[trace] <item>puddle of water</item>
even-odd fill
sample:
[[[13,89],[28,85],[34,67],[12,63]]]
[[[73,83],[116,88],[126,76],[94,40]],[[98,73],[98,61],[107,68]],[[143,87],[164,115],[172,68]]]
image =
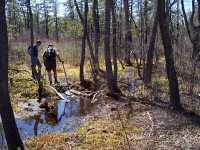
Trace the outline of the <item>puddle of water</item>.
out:
[[[26,114],[26,118],[22,118],[22,116],[18,115],[16,115],[16,121],[22,140],[25,140],[34,136],[42,135],[46,135],[51,133],[66,132],[73,132],[74,130],[82,125],[84,121],[84,115],[85,115],[90,112],[91,105],[88,100],[78,99],[72,99],[69,101],[67,101],[71,98],[66,99],[68,100],[58,100],[55,105],[55,108],[51,111],[48,112],[39,108],[37,103],[32,102],[28,104],[24,104],[24,110]],[[0,127],[0,132],[4,131]]]

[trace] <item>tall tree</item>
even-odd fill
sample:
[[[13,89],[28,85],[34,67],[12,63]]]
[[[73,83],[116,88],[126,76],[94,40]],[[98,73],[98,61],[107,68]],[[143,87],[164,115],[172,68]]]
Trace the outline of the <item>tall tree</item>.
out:
[[[99,68],[99,57],[98,59],[99,55],[99,48],[100,36],[100,32],[99,17],[99,11],[98,4],[98,0],[94,0],[93,3],[93,25],[95,29],[94,32],[95,41],[94,45],[95,49],[95,59],[98,70]]]
[[[43,0],[44,16],[45,20],[45,34],[47,39],[49,39],[49,14],[47,2],[46,0]]]
[[[95,73],[93,74],[92,75],[95,82],[97,74],[98,67],[97,69],[98,65],[96,64],[95,57],[92,44],[90,38],[89,33],[88,35],[88,27],[89,29],[88,24],[87,22],[89,22],[82,16],[81,11],[79,8],[78,4],[76,0],[74,0],[74,3],[79,17],[81,21],[81,23],[83,27],[83,29],[86,29],[86,31],[87,31],[85,37],[86,35],[86,38],[90,52],[91,60],[90,62],[92,70],[92,73]],[[87,28],[86,28],[85,23],[85,21],[87,21],[86,23],[87,27]],[[87,13],[89,12],[84,12]],[[89,9],[88,7],[87,9]]]
[[[114,80],[113,78],[114,82],[118,83],[117,82],[118,78],[118,73],[117,58],[117,27],[116,12],[116,2],[115,0],[111,0],[113,1],[112,8],[112,32],[113,36],[112,34],[113,40],[112,44],[113,48],[112,50],[113,54],[113,67],[114,65],[113,70],[113,76]]]
[[[84,26],[83,30],[82,45],[81,57],[80,66],[80,81],[81,85],[84,85],[85,83],[84,74],[84,70],[85,56],[86,42],[87,28],[88,24],[87,20],[88,12],[88,0],[85,0],[84,4],[85,8],[84,17]]]
[[[1,74],[0,79],[0,109],[1,111],[0,112],[2,120],[3,126],[5,133],[7,144],[9,149],[11,150],[24,149],[22,141],[19,134],[15,120],[13,111],[11,105],[9,96],[8,83],[8,43],[7,28],[5,12],[5,0],[1,0],[0,3],[0,51],[0,70]]]
[[[58,24],[58,5],[57,0],[54,0],[54,4],[53,2],[54,6],[54,13],[55,27],[55,37],[57,41],[59,41],[59,37]]]
[[[106,0],[105,3],[105,18],[104,23],[105,21],[104,26],[104,50],[106,70],[106,75],[108,87],[110,91],[111,94],[114,95],[119,92],[119,90],[117,86],[117,82],[114,77],[113,72],[111,59],[110,44],[110,32],[111,18],[111,14],[112,10],[113,0]]]
[[[40,32],[40,15],[39,4],[36,4],[36,24],[37,32],[37,36],[39,36]]]
[[[158,0],[157,3],[158,18],[160,27],[161,35],[164,48],[164,51],[166,63],[167,75],[169,83],[170,102],[170,104],[173,108],[177,110],[181,108],[180,99],[178,82],[175,68],[174,63],[173,53],[173,49],[172,45],[170,32],[169,29],[169,23],[167,17],[166,9],[165,0]]]
[[[149,45],[147,55],[147,60],[144,68],[144,72],[143,76],[144,80],[144,83],[147,84],[151,82],[152,73],[153,63],[153,58],[155,46],[156,36],[157,36],[158,22],[158,14],[157,7],[155,7],[155,13],[153,25],[151,36],[149,43]]]
[[[31,6],[30,0],[27,0],[27,7],[29,14],[29,19],[30,29],[30,33],[31,47],[33,48],[34,41],[34,37],[33,26],[33,16]]]
[[[192,59],[192,66],[191,75],[191,79],[190,94],[193,94],[193,91],[195,82],[195,78],[197,63],[198,53],[200,53],[200,27],[199,25],[195,25],[194,21],[195,13],[195,0],[192,0],[192,11],[189,22],[188,20],[184,5],[184,1],[182,0],[181,1],[181,2],[183,14],[184,19],[187,31],[191,42],[193,46]],[[200,1],[198,0],[198,16],[200,16]],[[198,17],[199,23],[200,25],[200,17]]]
[[[126,24],[125,29],[126,27],[125,36],[125,63],[128,65],[132,65],[130,58],[132,56],[130,55],[132,40],[132,35],[131,28],[130,19],[129,4],[129,0],[124,0],[124,4],[125,18],[125,26]]]

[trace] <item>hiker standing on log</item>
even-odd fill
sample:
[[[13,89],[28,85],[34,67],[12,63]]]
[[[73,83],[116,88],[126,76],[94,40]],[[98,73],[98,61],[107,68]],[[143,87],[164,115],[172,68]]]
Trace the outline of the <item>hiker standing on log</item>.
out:
[[[55,84],[59,84],[57,77],[57,72],[56,67],[57,69],[56,60],[57,57],[62,64],[65,62],[63,61],[62,61],[57,50],[54,47],[52,43],[51,42],[48,46],[48,47],[45,51],[43,55],[44,64],[46,69],[48,73],[48,75],[49,81],[51,86],[52,84],[52,70],[54,74],[54,78]]]
[[[32,78],[35,80],[39,80],[41,76],[41,70],[42,66],[38,57],[39,53],[39,48],[42,43],[40,43],[42,42],[38,40],[34,46],[33,45],[33,49],[30,45],[28,48],[28,52],[31,57],[31,62],[32,74]]]

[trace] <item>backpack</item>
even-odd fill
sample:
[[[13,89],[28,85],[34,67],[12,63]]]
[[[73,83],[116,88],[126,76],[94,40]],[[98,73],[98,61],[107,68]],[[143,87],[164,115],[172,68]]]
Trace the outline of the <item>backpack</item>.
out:
[[[51,48],[47,48],[46,52],[45,50],[44,56],[45,60],[48,60],[46,61],[50,60],[54,60],[56,57],[56,53],[55,49]]]

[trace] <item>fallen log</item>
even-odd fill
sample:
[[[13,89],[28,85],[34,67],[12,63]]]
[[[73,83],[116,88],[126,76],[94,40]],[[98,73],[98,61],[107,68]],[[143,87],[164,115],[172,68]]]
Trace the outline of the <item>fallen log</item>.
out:
[[[94,94],[92,93],[89,94],[81,92],[73,89],[69,90],[69,92],[75,95],[86,97],[90,97]],[[66,93],[66,92],[65,91],[65,93]]]
[[[51,86],[46,86],[48,87],[53,91],[57,94],[55,95],[58,95],[61,99],[66,100],[68,100],[68,103],[70,101],[66,95],[59,92],[53,87]]]

